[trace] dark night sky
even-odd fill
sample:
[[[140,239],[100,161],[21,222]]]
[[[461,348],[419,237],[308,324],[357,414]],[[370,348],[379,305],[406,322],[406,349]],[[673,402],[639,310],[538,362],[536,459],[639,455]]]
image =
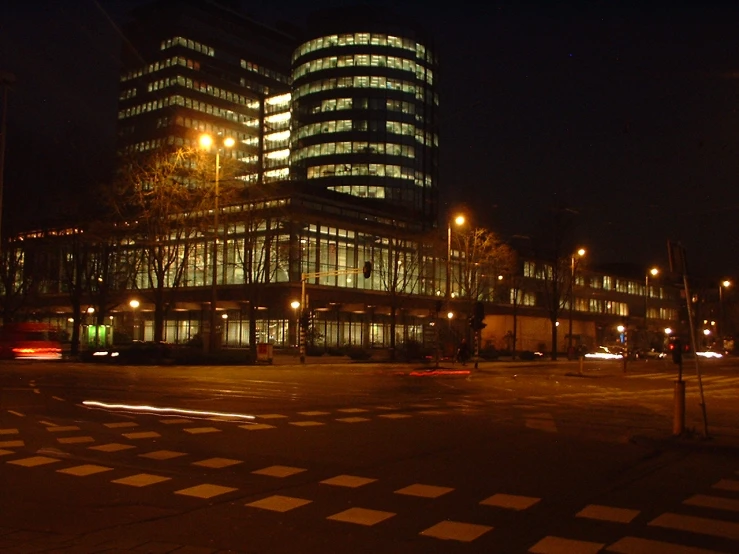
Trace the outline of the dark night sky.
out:
[[[435,36],[442,63],[441,183],[446,206],[470,205],[476,223],[506,235],[534,233],[541,212],[556,205],[579,211],[581,224],[577,233],[595,261],[666,265],[666,240],[683,241],[692,275],[739,277],[739,234],[734,227],[739,211],[739,36],[739,2],[521,2],[492,0],[480,4],[458,1],[439,8],[428,2],[372,2],[415,17]],[[83,183],[98,177],[113,148],[117,90],[119,38],[115,23],[129,8],[145,0],[10,1],[0,8],[0,70],[13,71],[18,80],[10,97],[5,186],[7,218],[22,212],[36,190],[60,188],[70,175],[81,175]],[[277,15],[268,0],[241,3],[260,20],[273,21],[292,12],[294,24],[313,8],[354,3],[286,0]]]

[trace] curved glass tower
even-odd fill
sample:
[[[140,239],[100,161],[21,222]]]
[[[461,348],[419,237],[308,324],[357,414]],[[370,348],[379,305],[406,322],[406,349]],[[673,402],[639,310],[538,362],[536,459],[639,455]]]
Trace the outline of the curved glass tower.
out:
[[[333,11],[319,14],[307,25],[313,35],[297,48],[292,57],[292,106],[291,167],[294,178],[305,181],[309,189],[330,191],[366,201],[376,207],[400,213],[431,228],[436,220],[438,208],[437,168],[438,164],[438,98],[435,81],[437,60],[433,48],[419,31],[398,25],[397,19],[383,19],[367,11],[350,13]]]

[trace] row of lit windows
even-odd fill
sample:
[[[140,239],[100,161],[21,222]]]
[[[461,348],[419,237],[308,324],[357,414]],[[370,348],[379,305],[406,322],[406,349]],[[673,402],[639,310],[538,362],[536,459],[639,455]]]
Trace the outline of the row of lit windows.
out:
[[[195,41],[178,36],[173,38],[162,41],[160,49],[163,50],[176,46],[182,46],[201,53],[211,57],[215,56],[215,50],[211,47]]]
[[[426,89],[415,82],[381,76],[345,76],[347,77],[329,78],[312,81],[299,86],[293,91],[295,99],[311,94],[323,91],[329,91],[341,88],[369,88],[391,90],[395,90],[414,95],[417,100],[423,101],[425,98]]]
[[[293,79],[296,80],[303,76],[313,72],[336,68],[349,67],[385,67],[409,72],[414,74],[417,79],[433,84],[433,71],[412,60],[395,56],[368,54],[355,54],[342,56],[333,56],[312,60],[302,64],[293,70]]]
[[[380,46],[385,46],[413,51],[418,59],[424,59],[430,63],[433,59],[430,51],[427,52],[426,47],[412,39],[398,37],[390,35],[371,33],[346,33],[342,34],[331,35],[314,39],[303,44],[293,53],[293,61],[306,54],[319,49],[341,46],[367,45]]]
[[[191,98],[178,95],[174,95],[127,108],[119,111],[119,119],[122,119],[157,110],[172,106],[183,106],[187,108],[209,114],[219,118],[239,123],[246,126],[258,126],[259,122],[257,119],[249,118],[245,115],[236,113],[234,111],[210,104],[211,103],[196,101]]]
[[[339,185],[341,186],[327,187],[328,189],[339,193],[346,194],[357,197],[366,198],[382,199],[385,198],[385,188],[381,186],[359,185]]]
[[[142,76],[146,74],[150,73],[174,66],[180,66],[189,68],[195,70],[199,70],[200,66],[199,62],[178,56],[170,58],[149,64],[139,69],[130,71],[121,77],[121,82]]]
[[[308,167],[307,174],[307,179],[321,178],[339,176],[375,176],[415,180],[417,171],[413,168],[398,165],[384,164],[353,163],[355,164],[328,164]]]
[[[273,182],[281,180],[286,180],[289,176],[289,168],[280,168],[264,172],[264,182]]]
[[[414,103],[405,101],[380,98],[365,98],[349,98],[327,99],[313,105],[306,105],[306,110],[310,113],[319,113],[350,109],[360,109],[383,110],[399,112],[409,114],[415,114],[416,108]]]
[[[611,290],[622,293],[641,296],[645,296],[645,288],[644,284],[637,281],[624,279],[618,279],[607,275],[595,276],[589,278],[589,286],[596,289]],[[540,266],[533,262],[524,262],[524,276],[542,280],[552,278],[551,266]],[[651,286],[649,292],[651,297],[658,298],[664,298],[664,290],[660,287],[655,287]],[[575,280],[580,285],[585,285],[585,280],[582,276]]]
[[[413,158],[415,154],[414,146],[392,143],[345,142],[335,142],[318,144],[298,149],[293,156],[293,161],[317,156],[339,154],[378,154],[409,157],[407,158]]]
[[[259,100],[255,98],[248,98],[244,96],[212,85],[206,82],[189,78],[182,76],[177,76],[156,80],[148,84],[148,92],[160,90],[175,85],[184,87],[218,98],[231,102],[239,104],[253,110],[259,110],[260,106]]]
[[[137,89],[135,88],[132,88],[121,91],[121,92],[119,96],[119,101],[121,101],[129,99],[135,97],[137,94]]]
[[[282,111],[289,111],[292,97],[290,93],[282,94],[266,98],[264,103],[265,107],[265,113],[269,114]]]
[[[249,71],[254,72],[260,75],[265,76],[283,83],[288,83],[289,79],[287,76],[273,70],[266,68],[255,63],[244,60],[240,60],[241,67]]]
[[[354,131],[372,131],[376,132],[383,131],[400,135],[409,136],[417,136],[417,129],[413,124],[390,121],[386,121],[344,120],[334,120],[304,125],[297,130],[296,137],[300,139],[322,134],[330,133]]]

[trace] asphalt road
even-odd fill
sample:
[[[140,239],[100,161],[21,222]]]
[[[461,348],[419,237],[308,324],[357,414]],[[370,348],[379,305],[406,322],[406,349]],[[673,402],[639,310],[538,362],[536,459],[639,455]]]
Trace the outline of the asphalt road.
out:
[[[652,361],[623,367],[617,362],[587,363],[580,374],[578,363],[492,364],[434,372],[409,366],[321,364],[250,367],[140,367],[12,362],[0,365],[0,551],[5,552],[66,552],[289,553],[360,552],[413,553],[438,552],[690,554],[739,552],[739,430],[735,430],[739,366],[733,361],[707,363],[700,369],[710,438],[701,438],[705,425],[694,369],[686,365],[686,437],[673,438],[675,368],[670,362]]]

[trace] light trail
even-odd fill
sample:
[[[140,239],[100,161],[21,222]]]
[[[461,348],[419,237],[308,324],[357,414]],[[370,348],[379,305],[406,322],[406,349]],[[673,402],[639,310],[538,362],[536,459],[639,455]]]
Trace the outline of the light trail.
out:
[[[243,414],[208,411],[193,410],[167,407],[160,407],[144,405],[112,404],[91,400],[86,400],[81,403],[87,407],[111,410],[117,410],[130,411],[138,413],[153,413],[167,415],[185,415],[195,417],[207,417],[230,418],[244,420],[254,420],[257,416]]]

